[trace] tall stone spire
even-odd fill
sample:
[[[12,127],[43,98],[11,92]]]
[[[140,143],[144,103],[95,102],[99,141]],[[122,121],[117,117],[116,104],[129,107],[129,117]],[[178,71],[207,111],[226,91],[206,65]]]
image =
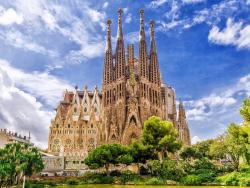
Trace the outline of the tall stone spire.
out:
[[[119,8],[118,11],[118,26],[117,35],[117,39],[123,39],[122,24],[122,14],[123,12],[121,8]]]
[[[110,49],[112,52],[111,41],[111,23],[112,23],[110,19],[107,21],[107,28],[106,43],[106,47],[105,52],[109,51]]]
[[[179,116],[178,114],[179,118],[177,119],[186,118],[184,106],[182,100],[180,100],[179,105]]]
[[[140,28],[139,37],[139,41],[144,40],[145,40],[145,36],[144,21],[144,11],[142,8],[140,11]]]
[[[182,101],[180,100],[179,106],[178,121],[179,127],[178,125],[179,129],[179,134],[180,140],[182,140],[185,145],[191,145],[191,142],[189,129],[186,118],[185,109]]]
[[[115,63],[115,79],[119,79],[121,77],[125,76],[125,70],[126,66],[125,53],[123,37],[122,28],[122,9],[119,9],[118,12],[118,23],[117,40],[116,46]]]
[[[141,77],[148,78],[149,76],[148,67],[148,63],[147,52],[145,36],[144,23],[144,10],[141,9],[140,12],[140,23],[139,40],[139,73]]]
[[[157,54],[156,49],[154,33],[154,22],[152,19],[150,22],[150,81],[160,86],[161,82],[160,73],[159,67]]]
[[[111,37],[111,20],[108,20],[107,23],[107,27],[106,44],[105,52],[104,63],[104,76],[103,74],[104,78],[102,79],[104,79],[103,83],[105,84],[109,84],[112,80],[113,75],[111,74],[113,74],[113,70],[112,55]]]

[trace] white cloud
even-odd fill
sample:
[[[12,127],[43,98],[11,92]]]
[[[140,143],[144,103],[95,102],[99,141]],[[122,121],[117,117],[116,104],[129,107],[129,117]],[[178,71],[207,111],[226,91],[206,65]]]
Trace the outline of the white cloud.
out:
[[[187,116],[189,120],[200,121],[209,120],[207,119],[213,118],[216,116],[220,116],[225,113],[231,108],[235,109],[235,106],[239,106],[240,101],[236,99],[236,97],[243,96],[249,96],[250,94],[250,74],[247,75],[239,79],[235,85],[232,85],[222,89],[214,92],[208,96],[196,100],[186,101],[185,103],[188,108],[187,112]]]
[[[131,32],[126,34],[125,37],[125,41],[132,44],[136,44],[139,40],[139,32],[137,31],[133,32]]]
[[[103,7],[105,9],[108,7],[109,3],[108,2],[104,2]]]
[[[67,89],[71,89],[72,87],[69,83],[63,80],[61,80],[54,76],[50,75],[46,72],[42,73],[37,72],[27,73],[19,69],[17,69],[13,67],[6,61],[0,59],[0,64],[1,70],[5,72],[9,75],[11,75],[11,78],[14,84],[18,87],[35,97],[39,98],[45,102],[45,104],[46,104],[52,107],[55,107],[59,100],[62,95],[63,91]]]
[[[48,129],[50,123],[50,119],[53,117],[54,113],[42,109],[42,104],[36,100],[37,99],[30,94],[21,90],[15,86],[15,81],[12,80],[10,75],[0,67],[0,90],[5,93],[0,95],[0,120],[1,128],[5,128],[11,131],[17,132],[19,136],[19,134],[28,136],[28,132],[31,131],[31,139],[34,143],[40,147],[45,148],[47,147]]]
[[[7,61],[0,59],[0,89],[1,93],[0,98],[0,120],[1,128],[6,128],[10,131],[13,131],[24,136],[25,135],[27,136],[29,131],[31,132],[32,142],[41,147],[45,149],[47,147],[48,135],[48,129],[50,125],[50,120],[55,116],[55,112],[52,110],[58,103],[65,89],[72,89],[71,85],[65,81],[58,78],[47,73],[42,73],[36,72],[28,73],[16,68],[12,67]]]
[[[195,144],[202,141],[203,140],[198,137],[199,136],[194,136],[193,138],[192,136],[191,143],[194,144]]]
[[[187,118],[189,122],[189,127],[190,125],[192,135],[197,135],[203,139],[207,139],[223,134],[230,123],[234,122],[239,124],[242,123],[242,119],[240,115],[239,110],[243,100],[248,96],[250,96],[250,73],[244,76],[237,80],[234,84],[225,86],[225,87],[217,89],[207,96],[202,97],[194,100],[188,100],[184,102],[186,109]]]
[[[16,11],[11,8],[7,9],[7,10],[2,7],[0,7],[0,25],[5,25],[20,24],[22,23],[24,19],[23,18],[22,14],[18,14]]]
[[[125,23],[130,23],[132,20],[132,14],[130,13],[126,16],[125,21]]]
[[[92,9],[88,9],[87,12],[90,18],[93,22],[99,22],[105,19],[106,18],[106,14],[103,12],[99,12],[96,10]]]
[[[55,51],[47,49],[43,46],[36,43],[32,41],[28,38],[18,31],[8,31],[4,33],[0,33],[0,37],[6,44],[16,47],[14,48],[18,48],[31,51],[42,54],[47,55],[54,57],[58,56],[58,53]]]
[[[58,57],[63,56],[60,63],[63,61],[68,60],[67,62],[74,63],[74,59],[80,61],[103,56],[103,46],[104,36],[99,32],[100,28],[105,31],[106,23],[105,25],[106,13],[90,7],[89,3],[81,1],[77,1],[73,4],[69,3],[56,3],[52,1],[32,0],[23,1],[21,0],[11,1],[10,0],[9,5],[21,13],[25,22],[21,29],[16,27],[9,31],[5,30],[1,30],[2,39],[4,40],[6,34],[9,38],[9,45],[13,45],[15,47],[20,48],[24,47],[26,50],[30,50],[41,53],[45,55],[52,55],[56,51],[60,52],[61,46],[54,46],[47,42],[51,36],[51,34],[62,37],[61,40],[66,43],[72,42],[79,46],[79,48],[70,49],[62,54],[56,54]],[[17,34],[17,40],[13,37]],[[77,11],[81,13],[79,17]],[[90,46],[89,50],[86,49]],[[55,42],[55,45],[59,44]],[[10,42],[14,41],[14,43]]]
[[[155,0],[151,1],[149,5],[146,7],[154,9],[159,7],[160,6],[161,6],[167,2],[167,0]]]
[[[206,1],[204,0],[182,0],[183,3],[188,4],[200,3]]]
[[[246,48],[250,49],[250,25],[244,26],[243,27],[243,22],[232,22],[234,21],[230,18],[228,18],[225,29],[220,30],[218,26],[213,26],[209,33],[208,40],[213,43],[223,45],[231,45],[235,46],[239,48]]]

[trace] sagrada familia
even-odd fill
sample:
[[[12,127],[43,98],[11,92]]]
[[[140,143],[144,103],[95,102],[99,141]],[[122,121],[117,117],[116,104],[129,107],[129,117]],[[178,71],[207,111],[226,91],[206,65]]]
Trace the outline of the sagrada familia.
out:
[[[172,87],[165,85],[161,79],[154,34],[154,22],[150,20],[150,49],[148,53],[145,35],[144,20],[144,11],[140,9],[140,21],[138,58],[134,57],[134,45],[129,43],[125,51],[122,24],[122,9],[118,9],[118,25],[117,38],[115,52],[113,52],[111,38],[111,20],[107,21],[106,45],[104,59],[103,79],[102,90],[95,89],[91,91],[85,86],[83,90],[66,91],[62,100],[56,109],[56,115],[50,126],[48,148],[48,152],[58,155],[62,154],[66,157],[65,162],[66,168],[78,168],[83,163],[82,161],[92,149],[101,144],[108,143],[120,143],[126,145],[130,144],[132,140],[139,139],[141,135],[144,121],[151,116],[158,116],[165,120],[171,121],[179,133],[179,138],[185,145],[190,145],[190,134],[185,114],[185,110],[182,102],[179,103],[179,111],[177,116],[175,91]]]

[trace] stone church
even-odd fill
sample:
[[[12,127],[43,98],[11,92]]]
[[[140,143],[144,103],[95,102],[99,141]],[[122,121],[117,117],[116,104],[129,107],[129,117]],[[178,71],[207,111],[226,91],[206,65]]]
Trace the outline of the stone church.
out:
[[[89,91],[86,85],[81,91],[77,88],[73,91],[66,91],[62,100],[56,109],[56,116],[52,121],[49,134],[48,151],[55,155],[61,155],[65,156],[65,169],[80,169],[83,165],[83,159],[92,149],[101,144],[108,143],[120,143],[126,145],[130,144],[132,140],[140,138],[143,126],[143,122],[151,116],[158,116],[165,120],[171,121],[179,133],[179,138],[185,145],[190,145],[190,135],[188,125],[186,119],[185,110],[182,102],[179,103],[179,111],[177,116],[175,92],[173,88],[164,84],[161,78],[155,39],[154,34],[154,22],[150,20],[150,48],[148,52],[145,34],[144,21],[144,11],[140,9],[140,22],[138,59],[134,55],[134,44],[128,44],[125,50],[122,26],[122,9],[118,9],[118,27],[115,51],[113,52],[111,37],[111,20],[107,20],[106,47],[104,57],[103,78],[102,91],[95,87],[93,91]]]

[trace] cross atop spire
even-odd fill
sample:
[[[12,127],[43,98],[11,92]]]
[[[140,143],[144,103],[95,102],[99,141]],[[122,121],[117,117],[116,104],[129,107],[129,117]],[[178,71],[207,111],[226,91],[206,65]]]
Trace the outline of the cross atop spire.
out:
[[[123,12],[121,8],[119,8],[118,11],[118,28],[117,35],[117,39],[123,39],[122,26],[122,14]]]

